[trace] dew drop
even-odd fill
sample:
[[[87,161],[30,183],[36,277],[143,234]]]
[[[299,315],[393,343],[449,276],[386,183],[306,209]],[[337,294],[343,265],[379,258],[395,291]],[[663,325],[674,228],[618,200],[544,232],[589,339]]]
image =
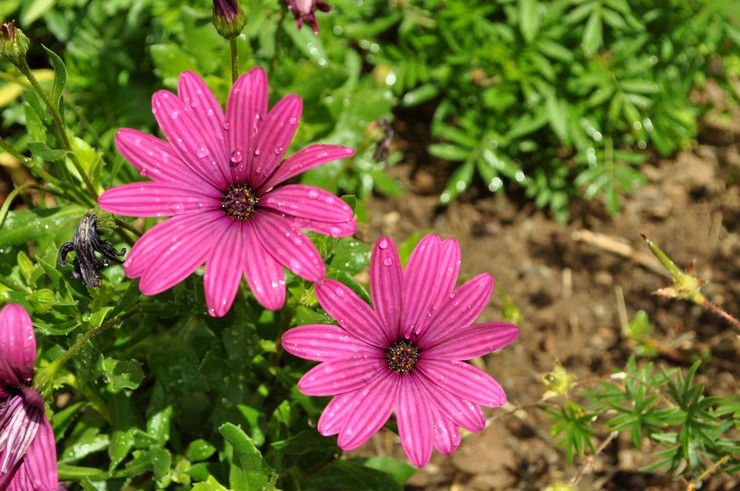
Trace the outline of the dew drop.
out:
[[[230,129],[230,124],[227,120],[226,122],[224,122],[222,126],[225,131],[231,130]]]
[[[392,258],[388,257],[386,257],[383,261],[383,265],[386,266],[391,266],[393,263]]]
[[[214,113],[213,109],[209,108],[206,113],[208,117],[209,116],[210,117],[214,115]]]
[[[258,148],[254,150],[254,154],[255,156],[259,156],[261,152],[262,151]]]
[[[196,156],[199,158],[204,158],[209,155],[209,151],[203,144],[196,149]]]
[[[389,244],[388,245],[388,240],[384,238],[378,243],[378,247],[383,250],[387,249]]]
[[[143,169],[140,169],[140,175],[144,177],[147,177],[149,175],[149,171],[145,168],[141,168]]]
[[[291,124],[295,124],[297,123],[297,119],[296,117],[292,117],[289,119],[289,123]]]
[[[332,226],[329,230],[331,236],[335,237],[339,237],[342,233],[342,229],[340,227],[336,226]]]
[[[231,153],[230,160],[232,166],[236,166],[242,162],[243,158],[242,152],[239,150],[235,150]]]
[[[194,100],[190,102],[190,107],[195,108],[198,106],[197,102]]]
[[[170,114],[171,119],[175,120],[179,118],[180,114],[180,111],[178,110],[173,110]]]
[[[280,155],[284,150],[284,148],[282,147],[276,147],[274,150],[274,154],[276,155]]]
[[[312,199],[316,199],[319,195],[319,193],[315,190],[310,190],[308,194],[308,197]]]
[[[258,165],[255,169],[255,173],[260,174],[261,174],[263,169],[262,170],[262,166]]]

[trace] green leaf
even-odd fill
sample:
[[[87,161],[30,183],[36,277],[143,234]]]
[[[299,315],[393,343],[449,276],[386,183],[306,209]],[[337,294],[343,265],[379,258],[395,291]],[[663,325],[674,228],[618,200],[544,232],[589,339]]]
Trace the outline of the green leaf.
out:
[[[523,36],[527,42],[531,42],[537,35],[539,28],[539,19],[538,14],[539,4],[538,0],[519,0],[518,5],[519,5],[520,21],[520,28]]]
[[[103,363],[103,375],[107,383],[111,384],[113,390],[118,391],[124,389],[134,390],[140,385],[144,378],[144,373],[141,367],[141,363],[134,360],[119,360],[112,358],[106,358]]]
[[[51,99],[57,110],[63,111],[62,95],[66,83],[67,75],[67,71],[63,61],[56,53],[42,44],[43,48],[47,54],[54,69],[54,78],[51,93]]]
[[[472,149],[457,146],[457,145],[441,143],[430,144],[428,148],[429,153],[439,158],[450,161],[463,161],[469,158]]]
[[[246,491],[251,490],[262,490],[270,480],[274,472],[265,461],[260,452],[255,446],[251,439],[241,428],[230,423],[220,426],[219,431],[224,438],[234,449],[236,456],[235,462],[232,462],[230,474],[230,484],[232,488]]]
[[[453,172],[449,179],[444,192],[440,196],[440,201],[442,204],[446,204],[455,199],[460,194],[466,190],[472,180],[475,163],[473,160],[467,160]]]
[[[439,87],[434,84],[430,83],[421,86],[404,94],[401,105],[404,107],[411,107],[416,106],[432,99],[439,94]]]
[[[60,159],[69,153],[67,150],[57,149],[52,149],[44,142],[36,141],[28,142],[28,147],[32,154],[34,156],[44,161],[52,162]]]
[[[326,468],[318,474],[311,478],[311,484],[321,489],[365,490],[384,491],[401,491],[402,487],[395,479],[385,472],[370,468],[365,466],[361,460],[335,460]]]
[[[600,12],[598,8],[593,10],[586,25],[582,41],[582,48],[586,56],[590,57],[597,53],[603,42],[603,29]]]
[[[327,451],[336,452],[338,448],[334,439],[324,437],[317,432],[312,430],[307,430],[294,435],[289,438],[272,443],[271,446],[281,453],[288,455],[303,455],[310,452],[320,452]]]
[[[76,227],[77,223],[85,213],[86,209],[77,205],[68,205],[63,208],[9,211],[0,231],[0,248],[10,245],[19,245],[50,234],[58,233],[60,228],[69,225]]]
[[[185,451],[185,457],[192,462],[197,462],[205,460],[215,453],[217,449],[207,441],[202,439],[196,439],[198,440],[191,441]]]

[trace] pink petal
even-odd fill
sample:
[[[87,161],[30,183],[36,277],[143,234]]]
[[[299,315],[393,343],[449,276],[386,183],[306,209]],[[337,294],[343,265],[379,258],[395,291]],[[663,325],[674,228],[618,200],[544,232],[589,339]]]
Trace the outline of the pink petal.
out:
[[[253,159],[259,128],[267,113],[268,101],[268,86],[266,73],[261,67],[255,67],[238,78],[234,84],[229,95],[226,110],[226,126],[227,148],[233,176],[233,182],[244,183],[253,183],[252,173],[254,169]]]
[[[441,246],[439,269],[439,277],[438,282],[437,293],[431,309],[435,310],[444,301],[448,298],[449,294],[454,291],[458,276],[461,260],[460,248],[458,242],[454,239],[449,238],[442,241]]]
[[[104,192],[98,199],[99,206],[109,212],[127,216],[148,217],[156,217],[176,215],[192,212],[221,209],[221,193],[210,187],[190,188],[180,183],[136,182],[115,187]]]
[[[437,294],[440,253],[440,237],[434,234],[429,234],[422,238],[415,248],[410,257],[404,273],[404,308],[401,315],[401,331],[405,337],[409,338],[412,333],[419,333],[422,321],[426,323],[426,317],[431,315],[431,305]]]
[[[277,260],[272,257],[259,241],[254,225],[251,221],[246,221],[243,228],[246,251],[243,257],[242,268],[246,277],[251,290],[258,302],[264,307],[270,310],[278,310],[284,305],[286,294],[285,279],[283,267]]]
[[[254,226],[257,237],[262,245],[274,259],[297,275],[309,281],[317,281],[324,277],[325,269],[323,260],[313,244],[308,237],[286,219],[268,210],[262,210],[252,218],[251,222]]]
[[[395,246],[391,239],[387,237],[381,237],[376,243],[372,252],[370,267],[370,289],[374,309],[386,331],[387,339],[392,340],[399,339],[399,328],[403,286],[403,274],[400,259]]]
[[[8,491],[56,491],[58,483],[56,452],[54,437],[51,427],[46,417],[42,417],[37,434],[31,443],[10,484]]]
[[[134,129],[125,128],[118,131],[115,136],[116,145],[121,153],[144,177],[148,177],[157,182],[172,183],[182,183],[194,188],[203,187],[201,178],[195,173],[178,156],[168,142]]]
[[[316,231],[322,233],[326,232],[330,235],[335,237],[352,235],[356,228],[356,224],[352,208],[335,195],[319,188],[295,184],[282,186],[274,189],[261,197],[258,204],[294,219],[294,224],[298,227]]]
[[[443,389],[427,378],[424,372],[420,371],[418,376],[427,397],[438,410],[457,425],[462,427],[469,431],[477,432],[483,429],[485,425],[485,417],[479,406],[467,400],[462,399]]]
[[[242,276],[242,269],[240,265],[246,260],[245,247],[243,243],[243,237],[242,224],[234,220],[233,223],[227,226],[224,234],[215,241],[210,257],[206,261],[204,276],[204,289],[209,314],[214,317],[222,317],[229,311],[235,298]]]
[[[451,332],[449,337],[443,338],[433,346],[424,348],[424,357],[436,359],[466,360],[487,354],[509,344],[519,337],[519,329],[513,324],[501,322],[474,325],[469,328],[459,329]]]
[[[324,361],[351,357],[355,355],[384,356],[384,352],[349,334],[341,328],[333,325],[305,325],[290,329],[282,335],[281,344],[286,351],[300,358],[317,361]]]
[[[3,401],[0,407],[0,489],[5,489],[5,484],[16,479],[13,475],[15,471],[22,462],[30,446],[37,435],[42,421],[45,417],[43,413],[43,409],[30,404],[25,400],[25,392],[30,392],[29,397],[39,400],[38,393],[32,389],[26,389],[22,395],[14,394]]]
[[[251,184],[254,189],[261,189],[262,185],[273,173],[278,165],[282,160],[287,148],[290,144],[297,128],[302,112],[302,99],[294,94],[290,94],[279,101],[269,112],[257,135],[257,142],[252,165]]]
[[[448,456],[455,452],[461,443],[460,428],[440,412],[440,410],[435,406],[431,404],[430,409],[432,413],[432,417],[434,430],[434,447],[442,454]]]
[[[422,358],[417,363],[416,368],[423,372],[424,376],[441,388],[460,398],[464,399],[473,403],[491,407],[497,407],[506,403],[506,396],[500,385],[490,375],[467,363],[459,361],[447,361]]]
[[[298,387],[303,394],[314,396],[320,396],[335,395],[355,391],[367,385],[382,374],[388,371],[387,363],[382,354],[370,357],[366,354],[362,354],[340,359],[335,359],[323,362],[306,373],[299,381]]]
[[[202,179],[204,187],[206,182],[221,191],[226,190],[232,178],[227,171],[229,166],[227,161],[218,160],[223,153],[223,141],[210,139],[206,129],[208,125],[207,116],[194,112],[190,105],[185,103],[168,91],[161,90],[155,93],[152,98],[153,112],[163,132],[174,151],[187,166]]]
[[[429,462],[432,453],[434,437],[432,413],[430,409],[430,403],[421,387],[417,377],[412,376],[408,377],[401,377],[396,402],[396,416],[401,444],[411,463],[417,467],[423,467]]]
[[[198,75],[190,71],[184,71],[178,79],[178,95],[186,106],[190,106],[198,121],[202,124],[203,136],[207,140],[215,143],[210,148],[216,152],[214,156],[218,162],[227,163],[228,156],[226,152],[224,136],[224,114],[218,102],[208,87]]]
[[[381,350],[385,351],[390,345],[384,328],[374,311],[350,289],[338,281],[331,279],[325,279],[318,282],[315,288],[316,295],[321,305],[332,318],[336,319],[341,327],[355,337]]]
[[[214,242],[223,232],[225,225],[230,219],[218,210],[217,212],[179,215],[157,225],[143,235],[134,246],[124,264],[124,270],[130,278],[141,277],[140,290],[146,295],[153,295],[161,292],[183,280],[202,264],[211,252]]]
[[[385,423],[392,413],[395,400],[398,382],[398,375],[386,370],[379,377],[366,387],[357,391],[352,394],[350,414],[345,417],[344,423],[338,434],[338,446],[344,450],[349,450],[359,447],[372,437]]]
[[[483,273],[459,286],[435,312],[426,329],[421,333],[418,344],[421,349],[425,349],[449,338],[453,338],[462,332],[460,331],[473,323],[488,303],[493,289],[493,277],[487,273]]]
[[[274,186],[312,168],[316,167],[341,158],[345,158],[354,155],[355,151],[351,148],[337,145],[323,144],[313,144],[295,153],[279,165],[275,172],[256,190],[259,193],[269,190]]]
[[[7,304],[0,312],[0,386],[19,386],[32,380],[34,372],[34,364],[36,356],[36,348],[35,337],[30,317],[24,308],[17,304]]]

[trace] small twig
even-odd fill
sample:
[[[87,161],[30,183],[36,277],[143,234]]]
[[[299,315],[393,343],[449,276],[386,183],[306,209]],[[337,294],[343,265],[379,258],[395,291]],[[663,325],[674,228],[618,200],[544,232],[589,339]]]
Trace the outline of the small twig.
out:
[[[571,236],[573,240],[582,242],[614,254],[627,258],[652,271],[668,277],[669,275],[661,265],[649,255],[638,251],[619,237],[596,233],[583,229],[582,230],[574,231]]]
[[[687,484],[687,491],[695,491],[698,485],[711,474],[715,472],[720,467],[732,457],[731,455],[726,455],[708,468],[700,475],[696,478]]]
[[[574,485],[578,482],[585,472],[587,468],[591,465],[596,457],[614,440],[619,433],[618,431],[612,431],[609,435],[599,446],[596,450],[593,456],[586,457],[585,462],[581,466],[575,476],[571,479],[570,484]]]

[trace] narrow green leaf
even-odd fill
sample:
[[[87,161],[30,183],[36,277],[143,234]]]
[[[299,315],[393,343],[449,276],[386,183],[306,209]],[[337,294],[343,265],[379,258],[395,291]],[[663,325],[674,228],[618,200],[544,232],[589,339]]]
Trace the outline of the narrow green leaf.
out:
[[[51,93],[51,99],[55,106],[60,112],[63,111],[62,95],[67,79],[67,71],[63,61],[55,52],[43,45],[42,46],[49,57],[51,64],[54,69],[54,78]]]
[[[531,42],[537,35],[539,28],[539,19],[538,14],[539,4],[538,0],[519,0],[520,28],[523,36],[527,42]]]
[[[582,48],[586,56],[590,57],[597,53],[603,42],[603,30],[602,21],[599,9],[595,9],[591,14],[585,28],[582,43]]]

